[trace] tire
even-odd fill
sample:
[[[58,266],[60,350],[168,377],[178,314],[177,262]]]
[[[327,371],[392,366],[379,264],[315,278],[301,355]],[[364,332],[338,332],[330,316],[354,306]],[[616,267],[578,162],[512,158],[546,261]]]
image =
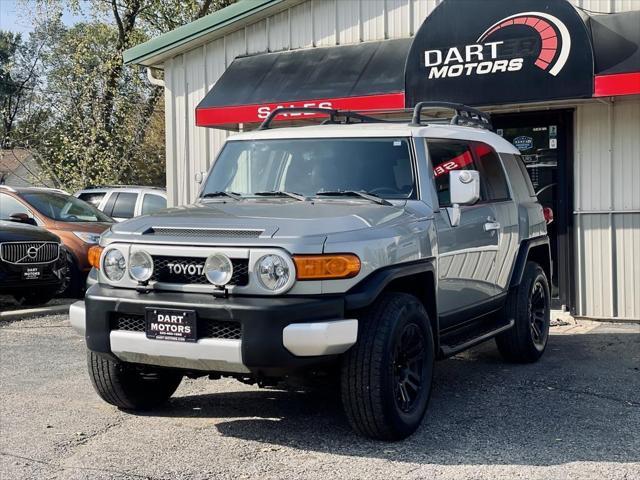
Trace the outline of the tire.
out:
[[[88,350],[87,357],[89,374],[94,388],[100,397],[108,403],[125,410],[149,410],[163,403],[171,397],[178,387],[182,379],[182,375],[176,372],[149,367],[138,367],[128,363],[112,361]]]
[[[70,253],[67,253],[67,272],[64,280],[64,284],[60,292],[59,296],[66,298],[83,298],[84,292],[84,286],[86,278],[77,266],[76,261]]]
[[[361,435],[380,440],[398,440],[408,437],[418,428],[425,414],[431,391],[434,360],[434,342],[428,315],[420,301],[412,295],[401,293],[385,293],[360,318],[357,342],[344,356],[341,374],[341,394],[343,406],[348,420],[353,429]],[[410,385],[418,383],[417,390]]]
[[[507,317],[515,320],[514,327],[497,336],[496,341],[499,351],[505,360],[516,363],[531,363],[537,361],[545,351],[548,340],[550,320],[550,291],[547,278],[544,271],[540,265],[534,262],[527,262],[521,283],[515,290],[510,293],[505,309]]]

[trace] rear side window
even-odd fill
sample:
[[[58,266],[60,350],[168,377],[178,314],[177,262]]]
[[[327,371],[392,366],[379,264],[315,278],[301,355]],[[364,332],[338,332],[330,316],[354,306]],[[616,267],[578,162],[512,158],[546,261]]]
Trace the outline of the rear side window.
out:
[[[480,174],[481,182],[481,193],[483,200],[494,202],[508,200],[509,198],[509,192],[506,177],[498,154],[489,146],[483,143],[478,143],[474,142],[473,146],[476,156],[476,167]]]
[[[118,193],[113,206],[113,210],[110,216],[117,218],[132,218],[134,215],[134,211],[137,198],[137,193]]]
[[[150,214],[155,212],[166,208],[166,199],[160,195],[148,194],[144,194],[141,212],[142,215],[146,214]]]
[[[104,198],[105,194],[104,192],[87,192],[79,194],[78,198],[96,207],[97,207],[103,198]]]
[[[536,197],[536,193],[534,188],[528,171],[527,170],[521,155],[513,155],[514,159],[521,171],[531,197]]]

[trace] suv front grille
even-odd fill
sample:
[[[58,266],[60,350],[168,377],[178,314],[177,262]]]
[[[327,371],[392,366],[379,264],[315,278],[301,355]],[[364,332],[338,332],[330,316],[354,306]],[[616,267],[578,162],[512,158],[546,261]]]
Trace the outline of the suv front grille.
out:
[[[58,259],[59,255],[59,244],[54,242],[9,242],[0,244],[0,260],[10,263],[19,264],[25,264],[48,263],[52,262]]]
[[[204,273],[198,274],[198,272],[203,270],[206,258],[196,257],[153,256],[154,270],[151,280],[161,282],[177,284],[211,285]],[[233,273],[229,286],[246,286],[249,280],[248,271],[248,259],[232,259]],[[169,268],[171,264],[176,264],[187,267],[188,271],[191,266],[196,267],[190,269],[192,273],[176,273]]]
[[[241,339],[241,335],[242,331],[240,322],[230,321],[219,321],[199,318],[197,330],[199,339],[203,338],[232,339],[236,340]],[[112,330],[116,330],[138,332],[145,332],[145,319],[144,315],[127,314],[121,314],[113,313],[111,323]]]

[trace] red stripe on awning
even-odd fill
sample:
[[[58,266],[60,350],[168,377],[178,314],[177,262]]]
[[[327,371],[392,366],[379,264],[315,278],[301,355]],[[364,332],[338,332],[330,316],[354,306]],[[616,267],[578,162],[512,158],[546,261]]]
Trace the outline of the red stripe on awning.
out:
[[[196,109],[196,126],[209,126],[230,125],[242,123],[258,123],[263,121],[272,110],[281,107],[318,107],[361,112],[378,112],[404,110],[405,106],[405,97],[404,92],[354,97],[348,97],[328,99],[316,99],[301,101],[258,104],[235,106],[200,108]],[[276,120],[290,120],[294,118],[323,118],[323,114],[301,113],[278,116]]]
[[[640,94],[640,72],[635,72],[633,73],[626,73],[595,76],[594,97],[614,96]]]

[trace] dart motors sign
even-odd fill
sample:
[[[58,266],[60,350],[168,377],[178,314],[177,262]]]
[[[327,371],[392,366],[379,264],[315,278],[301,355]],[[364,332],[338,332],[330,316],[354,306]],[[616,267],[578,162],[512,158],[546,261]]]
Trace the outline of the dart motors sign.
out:
[[[407,107],[424,100],[448,100],[473,105],[490,105],[570,98],[591,97],[593,90],[593,56],[590,38],[583,19],[578,11],[566,0],[515,0],[508,2],[501,0],[445,0],[426,20],[417,33],[408,56],[405,78]]]

